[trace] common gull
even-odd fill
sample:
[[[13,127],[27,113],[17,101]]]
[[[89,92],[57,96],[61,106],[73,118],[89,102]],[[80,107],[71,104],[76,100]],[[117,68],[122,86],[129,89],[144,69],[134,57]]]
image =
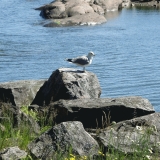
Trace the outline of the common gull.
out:
[[[76,64],[78,66],[84,67],[83,68],[84,73],[85,71],[85,67],[91,64],[94,56],[96,55],[91,51],[90,51],[86,57],[86,55],[74,58],[68,59],[65,60],[68,61],[70,63]]]

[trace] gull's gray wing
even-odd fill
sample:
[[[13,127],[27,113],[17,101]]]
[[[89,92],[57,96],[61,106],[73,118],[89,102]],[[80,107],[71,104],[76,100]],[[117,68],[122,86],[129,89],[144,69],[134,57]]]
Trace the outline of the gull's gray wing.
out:
[[[89,62],[87,57],[86,56],[82,56],[80,57],[75,58],[71,61],[74,63],[81,65],[87,65]]]

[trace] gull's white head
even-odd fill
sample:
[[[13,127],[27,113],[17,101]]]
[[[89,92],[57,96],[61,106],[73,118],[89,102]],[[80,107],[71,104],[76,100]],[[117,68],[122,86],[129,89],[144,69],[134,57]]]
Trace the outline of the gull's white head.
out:
[[[94,52],[90,51],[88,54],[88,57],[92,57],[95,56]]]

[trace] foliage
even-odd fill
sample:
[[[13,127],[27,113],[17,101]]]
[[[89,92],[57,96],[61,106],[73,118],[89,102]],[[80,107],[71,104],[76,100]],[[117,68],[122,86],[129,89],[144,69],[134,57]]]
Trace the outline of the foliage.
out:
[[[101,150],[97,153],[96,154],[95,160],[159,160],[159,153],[153,153],[153,149],[151,145],[149,145],[150,137],[153,132],[157,132],[156,127],[152,127],[147,129],[143,133],[141,138],[137,141],[133,140],[128,137],[129,140],[133,142],[131,146],[134,151],[133,154],[126,154],[121,152],[117,149],[113,148],[114,147],[110,145],[107,149],[105,148],[101,148]],[[5,116],[9,118],[7,118],[0,121],[0,150],[12,146],[17,146],[23,150],[27,150],[27,146],[31,141],[37,137],[37,135],[32,132],[30,128],[26,123],[22,124],[18,127],[13,127],[12,123],[12,117],[11,115]],[[71,148],[68,153],[69,154],[65,155],[60,152],[56,152],[54,155],[53,159],[58,160],[89,160],[93,159],[91,157],[74,155]],[[38,117],[38,113],[33,111],[33,110],[28,111],[28,107],[23,106],[20,110],[30,116],[37,121],[39,121],[43,122],[46,118],[47,117],[41,117],[44,119],[40,119],[40,117]],[[103,120],[102,118],[103,125],[102,125],[104,128],[110,124],[110,117],[105,115],[104,116]],[[46,124],[47,123],[42,123],[41,128],[41,133],[49,129],[50,129],[51,126]],[[32,155],[27,155],[27,156],[24,160],[32,160],[34,159],[30,156]],[[156,145],[154,145],[155,147],[160,145],[160,142],[155,141]],[[137,129],[141,130],[144,129],[137,126]],[[99,129],[97,126],[97,130]]]
[[[1,125],[0,130],[0,150],[7,147],[14,146],[18,146],[23,149],[26,149],[26,147],[30,141],[34,139],[36,135],[34,135],[31,131],[29,126],[27,124],[26,126],[22,125],[21,126],[17,128],[13,127],[11,122],[9,121],[3,121],[0,125]]]
[[[35,120],[38,120],[37,116],[38,116],[36,112],[31,109],[32,110],[28,110],[28,107],[27,106],[23,106],[19,109],[21,109],[21,111],[30,116]]]

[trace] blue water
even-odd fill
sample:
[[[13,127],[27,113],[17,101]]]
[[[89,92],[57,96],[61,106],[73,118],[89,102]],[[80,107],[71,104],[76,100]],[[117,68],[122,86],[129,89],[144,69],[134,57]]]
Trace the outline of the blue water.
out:
[[[0,82],[31,79],[47,79],[55,69],[62,67],[72,67],[80,69],[72,64],[67,63],[64,59],[86,54],[92,50],[96,55],[92,64],[86,70],[96,73],[102,89],[102,93],[101,97],[113,97],[128,96],[132,95],[141,96],[150,100],[156,111],[160,111],[160,41],[159,43],[160,35],[160,11],[156,10],[132,9],[124,9],[119,12],[113,12],[107,15],[108,22],[102,25],[92,26],[66,27],[56,28],[47,28],[42,25],[49,21],[42,19],[39,15],[39,11],[33,9],[41,6],[42,5],[51,2],[50,0],[0,0],[0,7],[1,11],[0,16]]]

